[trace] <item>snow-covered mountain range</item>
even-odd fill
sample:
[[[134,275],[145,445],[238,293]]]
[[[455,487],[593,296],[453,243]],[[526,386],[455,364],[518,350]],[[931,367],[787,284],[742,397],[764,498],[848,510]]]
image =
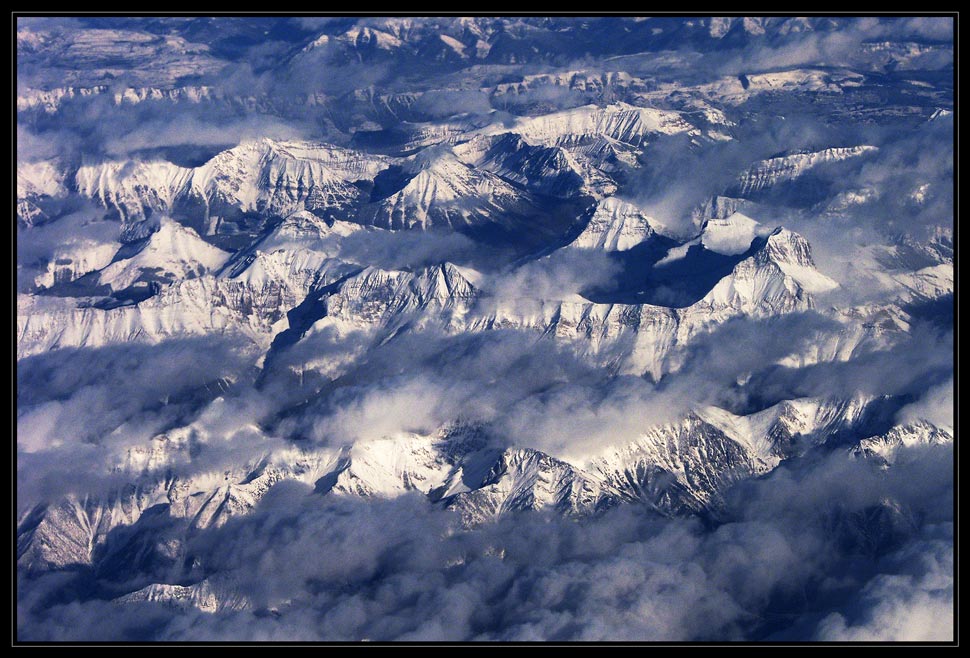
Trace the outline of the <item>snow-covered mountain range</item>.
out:
[[[325,501],[420,501],[455,522],[453,533],[487,533],[536,512],[588,525],[630,509],[659,524],[687,518],[715,529],[746,519],[743,492],[839,462],[891,475],[956,440],[952,404],[952,306],[955,292],[952,199],[952,45],[940,29],[882,19],[849,27],[829,18],[557,19],[338,18],[322,23],[266,19],[263,34],[238,24],[226,38],[199,40],[206,26],[191,18],[169,27],[110,19],[96,28],[41,21],[18,23],[17,299],[18,427],[17,567],[24,580],[43,582],[50,574],[84,573],[86,596],[125,608],[273,616],[300,602],[252,590],[239,570],[223,568],[210,539],[263,516],[289,484]],[[907,508],[900,493],[850,518],[848,537],[921,533],[921,510]],[[749,600],[753,614],[736,627],[767,637],[776,621]],[[803,596],[837,597],[818,578]],[[794,595],[774,593],[783,608]]]

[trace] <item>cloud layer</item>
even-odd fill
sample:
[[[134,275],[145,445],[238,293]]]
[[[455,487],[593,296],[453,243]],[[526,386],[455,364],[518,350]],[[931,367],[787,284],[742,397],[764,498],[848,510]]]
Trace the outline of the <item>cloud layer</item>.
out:
[[[197,535],[187,551],[223,593],[248,601],[249,610],[212,613],[174,610],[154,603],[119,605],[96,600],[44,606],[42,593],[62,589],[64,576],[43,576],[20,598],[22,639],[336,640],[697,640],[781,637],[808,623],[815,639],[948,639],[953,634],[947,611],[952,609],[952,479],[947,477],[950,450],[941,448],[910,454],[889,475],[840,453],[798,473],[784,468],[747,488],[731,509],[734,520],[710,530],[696,521],[663,520],[633,506],[580,523],[537,513],[508,518],[471,532],[455,527],[455,518],[415,496],[386,501],[322,498],[303,485],[283,483],[271,490],[253,513]],[[820,607],[839,610],[820,619],[811,611]],[[924,519],[918,531],[909,520],[917,516]],[[861,539],[876,535],[884,538],[874,544]]]

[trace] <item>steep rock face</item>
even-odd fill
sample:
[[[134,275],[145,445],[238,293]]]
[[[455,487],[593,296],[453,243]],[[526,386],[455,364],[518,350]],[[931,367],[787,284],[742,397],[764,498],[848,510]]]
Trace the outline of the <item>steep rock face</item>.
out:
[[[520,80],[498,83],[490,89],[492,95],[507,103],[515,103],[518,96],[527,96],[529,92],[546,88],[561,88],[576,92],[580,92],[591,98],[610,100],[617,96],[624,97],[632,96],[632,92],[643,91],[647,88],[643,80],[624,71],[614,71],[600,72],[584,70],[572,70],[552,73],[525,74]]]
[[[93,347],[130,342],[156,343],[166,339],[189,336],[233,334],[249,337],[257,345],[268,346],[273,325],[284,316],[287,303],[293,303],[286,290],[276,285],[254,289],[242,282],[206,277],[178,282],[163,288],[155,295],[137,304],[127,304],[110,308],[102,308],[92,305],[90,298],[41,298],[23,295],[18,296],[18,359],[62,347]]]
[[[378,131],[377,148],[385,148],[403,154],[412,153],[421,149],[440,144],[450,144],[460,148],[460,143],[468,139],[469,134],[489,123],[490,117],[464,116],[460,115],[446,120],[403,122],[398,128],[402,133],[388,144],[381,139],[385,133]],[[372,99],[373,103],[379,104],[387,113],[396,113],[402,111],[397,107],[400,103],[410,109],[419,100],[420,94],[409,93],[385,95]],[[368,133],[355,135],[358,143],[368,144]]]
[[[477,525],[508,513],[528,510],[551,509],[566,515],[581,516],[590,514],[604,504],[605,488],[601,482],[568,463],[531,449],[508,449],[496,455],[489,455],[491,464],[478,484],[466,476],[461,478],[460,486],[453,477],[445,486],[444,497],[447,506],[457,511],[465,525]],[[466,472],[483,471],[482,464],[466,464]],[[454,492],[458,487],[470,490]]]
[[[350,266],[339,258],[340,248],[343,239],[364,229],[358,225],[338,220],[327,222],[307,211],[297,211],[289,216],[268,235],[249,248],[236,253],[221,273],[222,278],[230,278],[255,291],[278,289],[283,293],[284,311],[300,304],[311,291],[325,286],[349,271]]]
[[[926,421],[918,421],[908,424],[895,426],[885,434],[864,439],[857,446],[852,449],[853,454],[869,458],[874,458],[887,465],[893,464],[900,449],[918,446],[940,445],[951,444],[954,440],[953,434],[945,428],[940,428]]]
[[[727,192],[727,196],[747,197],[777,184],[794,180],[820,165],[857,157],[876,151],[877,147],[865,145],[851,147],[831,148],[816,152],[799,153],[773,158],[756,163],[739,176],[737,183]]]
[[[205,242],[191,229],[166,219],[134,255],[116,260],[91,276],[96,277],[88,294],[103,294],[97,286],[123,291],[150,283],[158,286],[156,293],[140,301],[102,297],[41,297],[25,295],[18,296],[18,327],[21,357],[60,347],[99,346],[128,341],[153,342],[189,335],[203,335],[208,332],[239,334],[267,347],[287,311],[299,305],[311,291],[328,285],[354,268],[336,257],[342,239],[362,229],[359,225],[336,221],[329,224],[304,210],[287,218],[254,247],[232,256]]]
[[[846,398],[801,398],[783,401],[764,410],[747,416],[739,416],[715,407],[707,407],[696,412],[698,416],[750,450],[765,463],[773,467],[781,460],[799,456],[812,449],[836,438],[853,436],[866,419],[867,410],[879,403],[879,399],[861,396]]]
[[[161,503],[170,504],[179,499],[182,489],[165,476],[140,481],[140,475],[156,468],[184,463],[183,450],[188,441],[188,434],[171,437],[158,437],[149,444],[129,451],[124,463],[117,466],[119,472],[127,466],[128,484],[102,496],[69,494],[59,501],[33,508],[18,521],[18,563],[29,571],[41,571],[73,565],[90,565],[112,529],[121,526],[133,526],[149,508]]]
[[[258,209],[275,214],[285,214],[304,208],[342,208],[358,196],[359,190],[351,184],[360,180],[370,180],[387,165],[384,159],[324,144],[305,142],[278,142],[262,140],[245,144],[220,154],[197,171],[193,178],[192,190],[210,201],[219,200],[245,211]]]
[[[80,193],[99,202],[105,207],[115,209],[124,222],[132,223],[141,220],[155,211],[165,211],[171,208],[175,199],[188,185],[193,171],[164,161],[152,162],[110,162],[97,165],[84,165],[77,170],[75,181]]]
[[[389,334],[402,325],[413,321],[430,323],[437,326],[459,327],[461,320],[478,291],[462,269],[448,263],[443,263],[414,273],[368,268],[350,279],[326,299],[326,316],[314,327],[318,328],[334,323],[360,327],[375,326]]]
[[[274,229],[271,235],[260,241],[258,246],[265,251],[284,249],[290,250],[301,249],[313,249],[319,246],[321,242],[333,237],[345,237],[360,230],[359,226],[348,222],[338,221],[325,221],[307,211],[296,211],[290,215]]]
[[[154,212],[174,212],[187,221],[202,235],[211,235],[229,230],[219,224],[226,219],[233,220],[241,214],[258,212],[270,215],[285,215],[305,209],[334,214],[350,213],[349,207],[358,201],[361,191],[353,182],[371,180],[387,166],[385,159],[318,143],[300,142],[280,142],[265,139],[242,144],[219,154],[200,167],[185,168],[163,161],[110,162],[79,167],[76,176],[77,187],[82,194],[116,210],[124,222],[131,224],[139,223]]]
[[[673,112],[620,104],[602,108],[591,106],[526,121],[499,132],[495,125],[469,133],[474,137],[451,152],[436,136],[433,145],[406,159],[389,158],[311,142],[261,140],[244,143],[217,155],[201,166],[189,168],[161,160],[128,160],[81,166],[72,177],[80,194],[95,200],[122,219],[124,241],[142,240],[158,227],[151,216],[166,212],[207,238],[214,236],[236,249],[242,239],[256,235],[268,216],[285,216],[304,209],[329,219],[344,219],[385,228],[465,227],[491,223],[511,226],[543,211],[530,194],[563,199],[586,195],[603,198],[617,189],[609,171],[636,163],[628,149],[639,145],[650,135],[696,130]],[[26,192],[22,200],[24,221],[33,221],[40,209]]]
[[[155,213],[171,213],[206,237],[251,232],[246,214],[285,216],[304,209],[322,217],[351,220],[390,229],[447,227],[458,228],[491,222],[500,224],[542,212],[517,185],[536,193],[562,198],[585,194],[605,194],[615,189],[615,184],[594,165],[557,147],[530,146],[511,134],[496,137],[480,137],[492,145],[476,143],[459,147],[459,158],[447,148],[431,147],[403,161],[322,144],[263,140],[247,142],[219,154],[200,167],[186,168],[164,161],[123,161],[81,166],[74,177],[79,192],[118,214],[129,233],[128,240],[142,239],[156,227],[148,220]],[[37,213],[25,191],[24,213]],[[394,177],[405,179],[395,191]],[[391,193],[382,192],[381,186],[391,186]],[[370,198],[362,191],[373,186]]]
[[[247,610],[252,608],[252,603],[247,597],[240,595],[231,582],[223,578],[212,579],[208,578],[191,585],[177,585],[156,583],[114,599],[115,603],[124,604],[142,602],[155,602],[179,609],[194,609],[209,613]]]
[[[487,330],[495,328],[531,329],[575,344],[580,352],[602,365],[623,373],[650,373],[656,378],[678,366],[667,358],[676,346],[686,344],[695,336],[739,315],[766,317],[813,308],[814,301],[804,285],[811,285],[813,291],[821,291],[834,284],[814,269],[805,240],[791,232],[781,230],[770,236],[761,250],[739,263],[701,299],[688,307],[676,309],[646,304],[597,304],[585,301],[563,300],[503,301],[496,304],[481,304],[465,319],[466,330]]]
[[[334,36],[323,34],[306,46],[299,57],[311,62],[319,52],[323,52],[330,56],[335,53],[339,53],[348,58],[356,59],[362,56],[378,53],[388,54],[398,52],[406,46],[405,42],[387,31],[369,26],[362,27],[356,26],[343,33]]]
[[[461,269],[449,264],[433,267],[418,275],[369,268],[349,280],[327,300],[327,315],[353,325],[398,326],[404,317],[432,305],[437,311],[425,315],[428,321],[440,320],[453,331],[501,328],[526,328],[587,344],[592,353],[626,362],[625,368],[643,368],[659,373],[667,349],[705,328],[738,314],[767,315],[811,308],[811,298],[802,285],[813,272],[800,237],[781,232],[771,237],[762,251],[741,263],[702,300],[682,310],[645,305],[617,305],[572,301],[538,300],[526,305],[516,302],[474,306],[476,287]],[[139,305],[104,311],[62,301],[22,298],[18,326],[22,348],[33,354],[56,345],[93,345],[131,338],[234,330],[265,332],[304,291],[290,292],[274,280],[246,279],[245,273],[239,280],[207,277],[175,283]],[[788,267],[798,278],[785,273]]]
[[[125,289],[139,280],[159,280],[169,283],[182,280],[190,280],[218,270],[229,259],[229,254],[218,249],[203,241],[194,230],[167,219],[161,222],[159,229],[149,237],[146,245],[136,254],[130,258],[115,261],[99,271],[99,283],[115,290]]]
[[[172,563],[185,558],[184,540],[193,529],[222,526],[232,516],[249,513],[271,487],[284,479],[294,479],[310,485],[342,465],[340,451],[324,449],[309,451],[286,449],[252,459],[219,467],[204,463],[193,469],[193,453],[206,451],[204,445],[209,438],[194,428],[181,428],[155,437],[147,445],[135,446],[119,456],[112,472],[114,478],[126,484],[96,495],[68,495],[51,503],[37,506],[23,513],[18,521],[18,564],[29,571],[41,571],[114,560],[119,556],[150,552],[162,562]],[[187,475],[173,476],[172,469],[177,466],[190,467]]]
[[[473,436],[457,436],[452,432],[440,432],[435,435],[385,438],[358,444],[345,453],[345,460],[334,474],[323,479],[329,483],[323,491],[337,495],[393,497],[413,491],[419,492],[457,512],[466,525],[477,525],[509,512],[549,508],[568,514],[585,515],[593,512],[602,502],[602,487],[597,481],[572,465],[535,450],[492,448]]]
[[[795,233],[786,229],[779,228],[768,239],[764,248],[757,257],[762,264],[774,263],[788,277],[795,281],[801,288],[810,293],[822,293],[834,289],[839,284],[817,271],[812,255],[811,247],[807,240]]]
[[[480,170],[464,164],[448,149],[434,148],[423,152],[408,164],[408,169],[416,172],[400,190],[377,202],[373,207],[364,210],[363,222],[387,229],[436,228],[445,227],[460,228],[487,223],[504,224],[511,220],[507,217],[528,213],[533,206],[522,193],[498,176],[486,170]]]
[[[702,308],[714,314],[730,309],[757,316],[763,316],[813,308],[811,293],[823,292],[834,288],[836,284],[815,269],[808,243],[801,236],[785,229],[777,229],[755,255],[739,263],[730,276],[723,279],[697,304],[686,311],[692,315]]]
[[[744,199],[715,195],[693,210],[691,214],[692,219],[697,226],[702,226],[706,220],[713,219],[725,219],[747,207],[754,203]]]
[[[386,50],[393,50],[402,46],[403,44],[402,40],[385,31],[368,27],[359,28],[355,27],[336,37],[336,40],[359,47],[370,46]]]
[[[39,572],[74,564],[90,564],[98,539],[106,535],[109,528],[102,528],[102,518],[97,510],[88,508],[84,501],[68,499],[52,505],[39,505],[18,519],[17,544],[17,555],[18,565],[25,570]],[[134,523],[138,516],[128,521]]]
[[[588,224],[582,232],[569,246],[576,248],[604,250],[605,251],[625,251],[647,241],[657,233],[652,220],[634,205],[610,197],[599,203]]]
[[[692,415],[680,423],[665,426],[649,431],[632,445],[622,447],[594,461],[589,468],[596,473],[626,500],[643,502],[663,513],[676,515],[717,510],[722,503],[721,496],[733,483],[770,470],[771,466],[741,443],[734,440],[696,415]]]
[[[24,112],[38,110],[48,114],[55,114],[65,106],[75,101],[104,95],[110,98],[115,105],[135,105],[146,102],[189,103],[194,104],[217,100],[225,100],[224,91],[205,85],[189,85],[163,88],[152,86],[144,86],[119,88],[113,85],[95,85],[87,87],[56,87],[48,89],[39,89],[27,88],[17,95],[17,112]]]
[[[651,108],[636,107],[622,102],[602,107],[591,105],[540,116],[518,119],[511,129],[530,143],[535,144],[571,147],[602,137],[626,144],[641,146],[651,135],[684,133],[699,134],[697,130],[676,112]]]
[[[615,184],[605,175],[589,164],[581,161],[561,147],[532,146],[515,133],[497,135],[479,135],[455,148],[456,155],[464,161],[538,193],[558,197],[568,197],[583,193],[595,194],[615,188]]]
[[[780,403],[776,410],[776,418],[769,427],[768,434],[783,446],[789,442],[786,437],[792,437],[791,441],[796,441],[801,437],[812,443],[822,443],[832,436],[856,426],[864,416],[866,409],[873,400],[863,397],[856,397],[843,400],[830,400],[815,398],[791,400]]]

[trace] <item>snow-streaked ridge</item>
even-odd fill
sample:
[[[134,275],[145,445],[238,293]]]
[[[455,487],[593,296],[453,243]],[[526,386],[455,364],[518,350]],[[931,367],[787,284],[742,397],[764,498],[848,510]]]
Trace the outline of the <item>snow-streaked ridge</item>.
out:
[[[585,229],[570,245],[571,247],[609,251],[623,251],[628,250],[650,239],[656,232],[651,219],[633,204],[611,197],[600,202]]]
[[[151,279],[171,282],[196,278],[208,273],[217,271],[229,258],[229,254],[203,241],[193,229],[181,225],[173,220],[165,218],[158,230],[152,234],[144,248],[131,258],[114,262],[100,271],[99,283],[109,285],[116,290],[127,288],[139,279],[147,276]]]
[[[778,183],[794,180],[819,165],[846,160],[875,152],[879,148],[869,145],[830,148],[815,152],[799,153],[772,158],[756,163],[739,176],[736,185],[738,196],[747,196]]]

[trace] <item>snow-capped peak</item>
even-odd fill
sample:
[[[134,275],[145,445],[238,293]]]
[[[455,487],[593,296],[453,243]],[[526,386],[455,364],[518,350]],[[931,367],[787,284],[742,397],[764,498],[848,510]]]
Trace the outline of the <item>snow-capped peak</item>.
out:
[[[812,256],[810,244],[800,235],[782,227],[778,227],[769,237],[763,249],[759,252],[758,257],[762,262],[771,262],[778,266],[784,273],[793,279],[806,291],[812,293],[819,293],[828,291],[838,287],[838,283],[817,270]]]
[[[801,236],[780,226],[768,238],[763,246],[753,255],[737,264],[729,275],[720,280],[699,304],[698,308],[726,308],[754,314],[776,314],[812,308],[814,304],[811,294],[825,292],[837,287],[838,283],[816,270],[808,242]]]
[[[151,235],[145,247],[131,258],[116,261],[101,270],[99,283],[110,285],[115,291],[126,288],[141,278],[166,282],[195,278],[219,269],[228,259],[229,254],[203,241],[195,231],[167,218],[163,218],[158,230]]]
[[[279,247],[290,244],[306,246],[329,236],[336,236],[345,237],[364,228],[359,225],[339,220],[334,221],[330,224],[307,210],[299,210],[287,216],[273,232],[269,237],[259,243],[260,248],[265,250]]]
[[[623,251],[628,250],[647,240],[656,233],[651,219],[633,204],[611,197],[599,203],[589,223],[580,235],[571,243],[570,247],[589,249],[599,249],[607,251]]]
[[[951,432],[922,420],[918,420],[908,424],[895,426],[885,434],[864,439],[853,449],[853,453],[868,456],[877,456],[890,464],[894,462],[900,450],[917,446],[940,445],[952,443],[954,438]]]
[[[164,161],[118,161],[80,167],[75,177],[81,193],[117,210],[123,220],[140,220],[155,211],[171,213],[178,203],[185,202],[197,212],[200,200],[205,207],[204,220],[210,222],[204,233],[214,232],[215,216],[224,213],[212,209],[213,204],[225,204],[244,212],[262,209],[281,215],[302,209],[308,204],[325,202],[331,207],[338,207],[361,193],[351,184],[357,180],[371,179],[387,166],[387,158],[365,154],[318,142],[280,141],[265,138],[244,142],[215,156],[199,167],[186,168]]]
[[[560,111],[545,115],[518,119],[511,129],[533,144],[570,146],[601,136],[627,144],[640,145],[649,134],[672,134],[697,130],[682,118],[678,112],[630,105],[621,101],[604,107],[589,105]],[[490,129],[495,132],[505,131],[509,128],[498,126]]]
[[[389,229],[408,228],[432,229],[441,226],[460,227],[480,223],[500,214],[497,210],[520,203],[522,193],[498,176],[486,170],[472,167],[459,160],[450,146],[444,144],[421,151],[406,162],[406,168],[417,172],[401,189],[379,203],[372,221],[375,225]]]

